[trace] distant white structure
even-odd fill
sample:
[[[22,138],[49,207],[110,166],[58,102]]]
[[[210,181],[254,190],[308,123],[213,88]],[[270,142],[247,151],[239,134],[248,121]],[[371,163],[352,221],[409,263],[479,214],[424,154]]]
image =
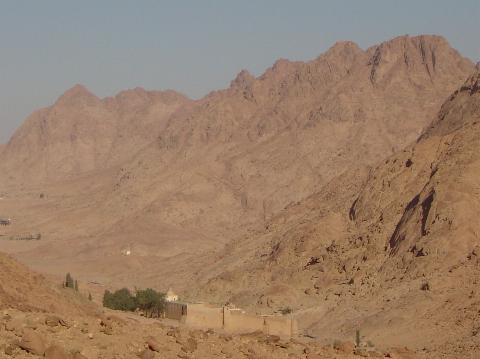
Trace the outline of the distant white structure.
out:
[[[121,254],[125,256],[130,256],[132,252],[131,249],[131,245],[129,245],[129,246],[121,251]]]
[[[178,301],[178,295],[173,292],[171,288],[170,287],[166,294],[165,299],[168,302],[174,302]]]

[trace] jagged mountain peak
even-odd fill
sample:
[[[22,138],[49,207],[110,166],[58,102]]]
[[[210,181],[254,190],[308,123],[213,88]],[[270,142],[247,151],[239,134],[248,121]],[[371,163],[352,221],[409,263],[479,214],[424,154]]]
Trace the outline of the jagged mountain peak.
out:
[[[423,35],[413,36],[405,35],[383,42],[378,45],[370,47],[367,51],[370,57],[368,63],[370,67],[370,80],[375,85],[380,85],[384,83],[391,83],[392,77],[403,74],[407,76],[410,81],[419,85],[425,81],[443,81],[442,79],[446,73],[458,73],[467,71],[473,67],[473,63],[469,60],[463,57],[454,49],[450,45],[446,39],[441,36],[435,35]]]
[[[55,105],[60,105],[64,106],[66,105],[87,104],[92,104],[96,103],[100,101],[100,99],[90,91],[82,84],[76,84],[61,95],[56,102]]]
[[[255,77],[247,70],[246,69],[242,69],[237,75],[234,80],[231,81],[231,87],[241,88],[245,88],[249,86],[255,81]]]
[[[351,54],[362,53],[363,51],[355,42],[351,41],[338,41],[333,45],[326,51],[325,55],[330,55],[330,56],[334,55],[339,56],[348,56]]]

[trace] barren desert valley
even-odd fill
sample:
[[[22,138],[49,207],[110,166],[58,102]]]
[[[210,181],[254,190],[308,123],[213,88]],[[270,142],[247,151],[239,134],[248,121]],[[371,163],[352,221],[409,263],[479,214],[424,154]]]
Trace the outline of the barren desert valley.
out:
[[[0,357],[11,358],[259,358],[480,358],[480,89],[480,66],[463,56],[439,35],[404,35],[363,49],[351,41],[338,42],[316,58],[305,62],[280,59],[258,77],[243,69],[227,88],[214,91],[196,101],[174,91],[125,90],[112,97],[99,98],[83,85],[74,85],[49,106],[31,113],[0,151],[0,253]],[[114,291],[125,287],[133,291],[149,287],[165,294],[170,288],[178,294],[181,303],[202,303],[223,308],[223,328],[192,326],[177,320],[148,317],[138,311],[115,311],[101,306],[105,290]],[[229,332],[225,327],[226,304],[262,318],[293,318],[298,328],[287,337],[255,329]],[[67,272],[78,279],[78,291],[61,285]]]

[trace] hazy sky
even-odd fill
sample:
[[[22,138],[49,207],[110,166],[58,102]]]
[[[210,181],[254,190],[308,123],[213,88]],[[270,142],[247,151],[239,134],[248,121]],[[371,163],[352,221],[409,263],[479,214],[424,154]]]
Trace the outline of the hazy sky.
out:
[[[339,40],[353,40],[363,48],[398,35],[430,33],[443,35],[464,55],[475,61],[480,60],[480,0],[417,0],[413,1],[365,0],[338,1],[302,0],[193,0],[189,1],[119,0],[72,1],[60,0],[0,0],[0,143],[6,142],[17,126],[35,109],[49,105],[67,89],[76,83],[82,83],[99,96],[110,96],[123,89],[139,86],[149,89],[173,88],[195,98],[201,97],[211,90],[226,87],[239,71],[244,67],[258,76],[279,57],[295,60],[307,60],[315,57]]]

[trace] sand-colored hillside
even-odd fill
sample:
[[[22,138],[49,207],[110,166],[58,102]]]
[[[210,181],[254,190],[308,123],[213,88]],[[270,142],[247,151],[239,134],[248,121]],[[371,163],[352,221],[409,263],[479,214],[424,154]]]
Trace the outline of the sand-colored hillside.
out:
[[[211,261],[211,266],[203,269],[205,285],[197,285],[191,296],[209,298],[272,311],[290,307],[297,311],[307,331],[323,339],[342,333],[347,336],[360,327],[372,341],[423,348],[433,358],[443,353],[451,358],[472,357],[480,350],[478,337],[479,303],[478,282],[480,278],[479,236],[480,230],[476,216],[480,208],[479,166],[480,104],[480,73],[476,72],[443,105],[436,119],[415,144],[389,158],[369,172],[355,171],[346,172],[317,194],[286,210],[271,222],[265,232],[237,241]],[[201,274],[195,280],[201,283]]]
[[[479,76],[472,63],[453,50],[444,38],[436,36],[402,36],[364,50],[350,42],[339,43],[308,63],[279,60],[258,79],[243,70],[229,87],[193,102],[173,93],[134,90],[101,100],[79,85],[68,91],[54,105],[33,114],[0,153],[0,217],[12,218],[12,225],[0,227],[0,249],[11,253],[35,269],[57,275],[72,271],[81,280],[110,286],[173,287],[186,298],[217,303],[232,302],[256,312],[268,313],[291,308],[300,321],[302,331],[325,345],[338,338],[351,339],[357,329],[380,348],[407,345],[429,357],[473,357],[478,350],[479,230],[475,216],[479,209]],[[282,356],[305,358],[309,354],[299,347],[294,353],[282,352]],[[261,346],[275,357],[281,349]],[[20,240],[41,233],[41,240]],[[246,357],[263,356],[236,350]],[[245,339],[236,339],[234,349]]]
[[[367,353],[371,356],[405,359],[418,357],[411,350],[390,348],[384,350],[366,346],[355,348],[352,342],[338,342],[323,345],[301,337],[283,338],[256,333],[233,335],[212,330],[191,328],[174,321],[155,319],[147,319],[137,314],[117,312],[102,309],[92,302],[87,301],[84,295],[71,289],[59,288],[54,289],[54,285],[39,275],[32,272],[5,255],[0,254],[0,346],[0,358],[90,359],[137,358],[145,359],[166,358],[231,358],[235,359],[252,358],[311,358],[360,358]]]
[[[62,288],[61,282],[55,285],[41,275],[33,272],[7,255],[0,253],[0,310],[13,309],[25,312],[45,312],[56,313],[64,315],[93,315],[97,309],[92,304],[88,302],[86,297],[76,295],[73,291]]]
[[[109,99],[100,100],[79,85],[69,91],[50,108],[33,115],[11,140],[2,156],[0,163],[8,163],[1,173],[10,177],[23,174],[13,185],[0,181],[0,190],[6,194],[0,214],[14,218],[14,223],[5,234],[42,232],[42,242],[30,247],[24,244],[5,244],[2,248],[11,252],[26,251],[21,258],[39,269],[56,272],[68,266],[85,277],[120,278],[132,282],[152,273],[158,270],[156,263],[168,263],[164,269],[170,268],[172,257],[184,261],[188,255],[216,249],[249,230],[263,228],[269,220],[286,206],[309,196],[352,166],[373,164],[417,138],[444,100],[471,72],[474,65],[459,55],[443,38],[436,36],[402,36],[364,50],[350,42],[340,42],[311,62],[295,62],[280,60],[257,79],[243,70],[226,90],[214,92],[192,105],[176,95],[133,90]],[[55,173],[69,174],[70,180],[37,183],[36,179],[50,178],[48,167]],[[132,258],[124,258],[121,251],[132,247]],[[129,153],[132,157],[115,166],[116,160],[125,159]]]

